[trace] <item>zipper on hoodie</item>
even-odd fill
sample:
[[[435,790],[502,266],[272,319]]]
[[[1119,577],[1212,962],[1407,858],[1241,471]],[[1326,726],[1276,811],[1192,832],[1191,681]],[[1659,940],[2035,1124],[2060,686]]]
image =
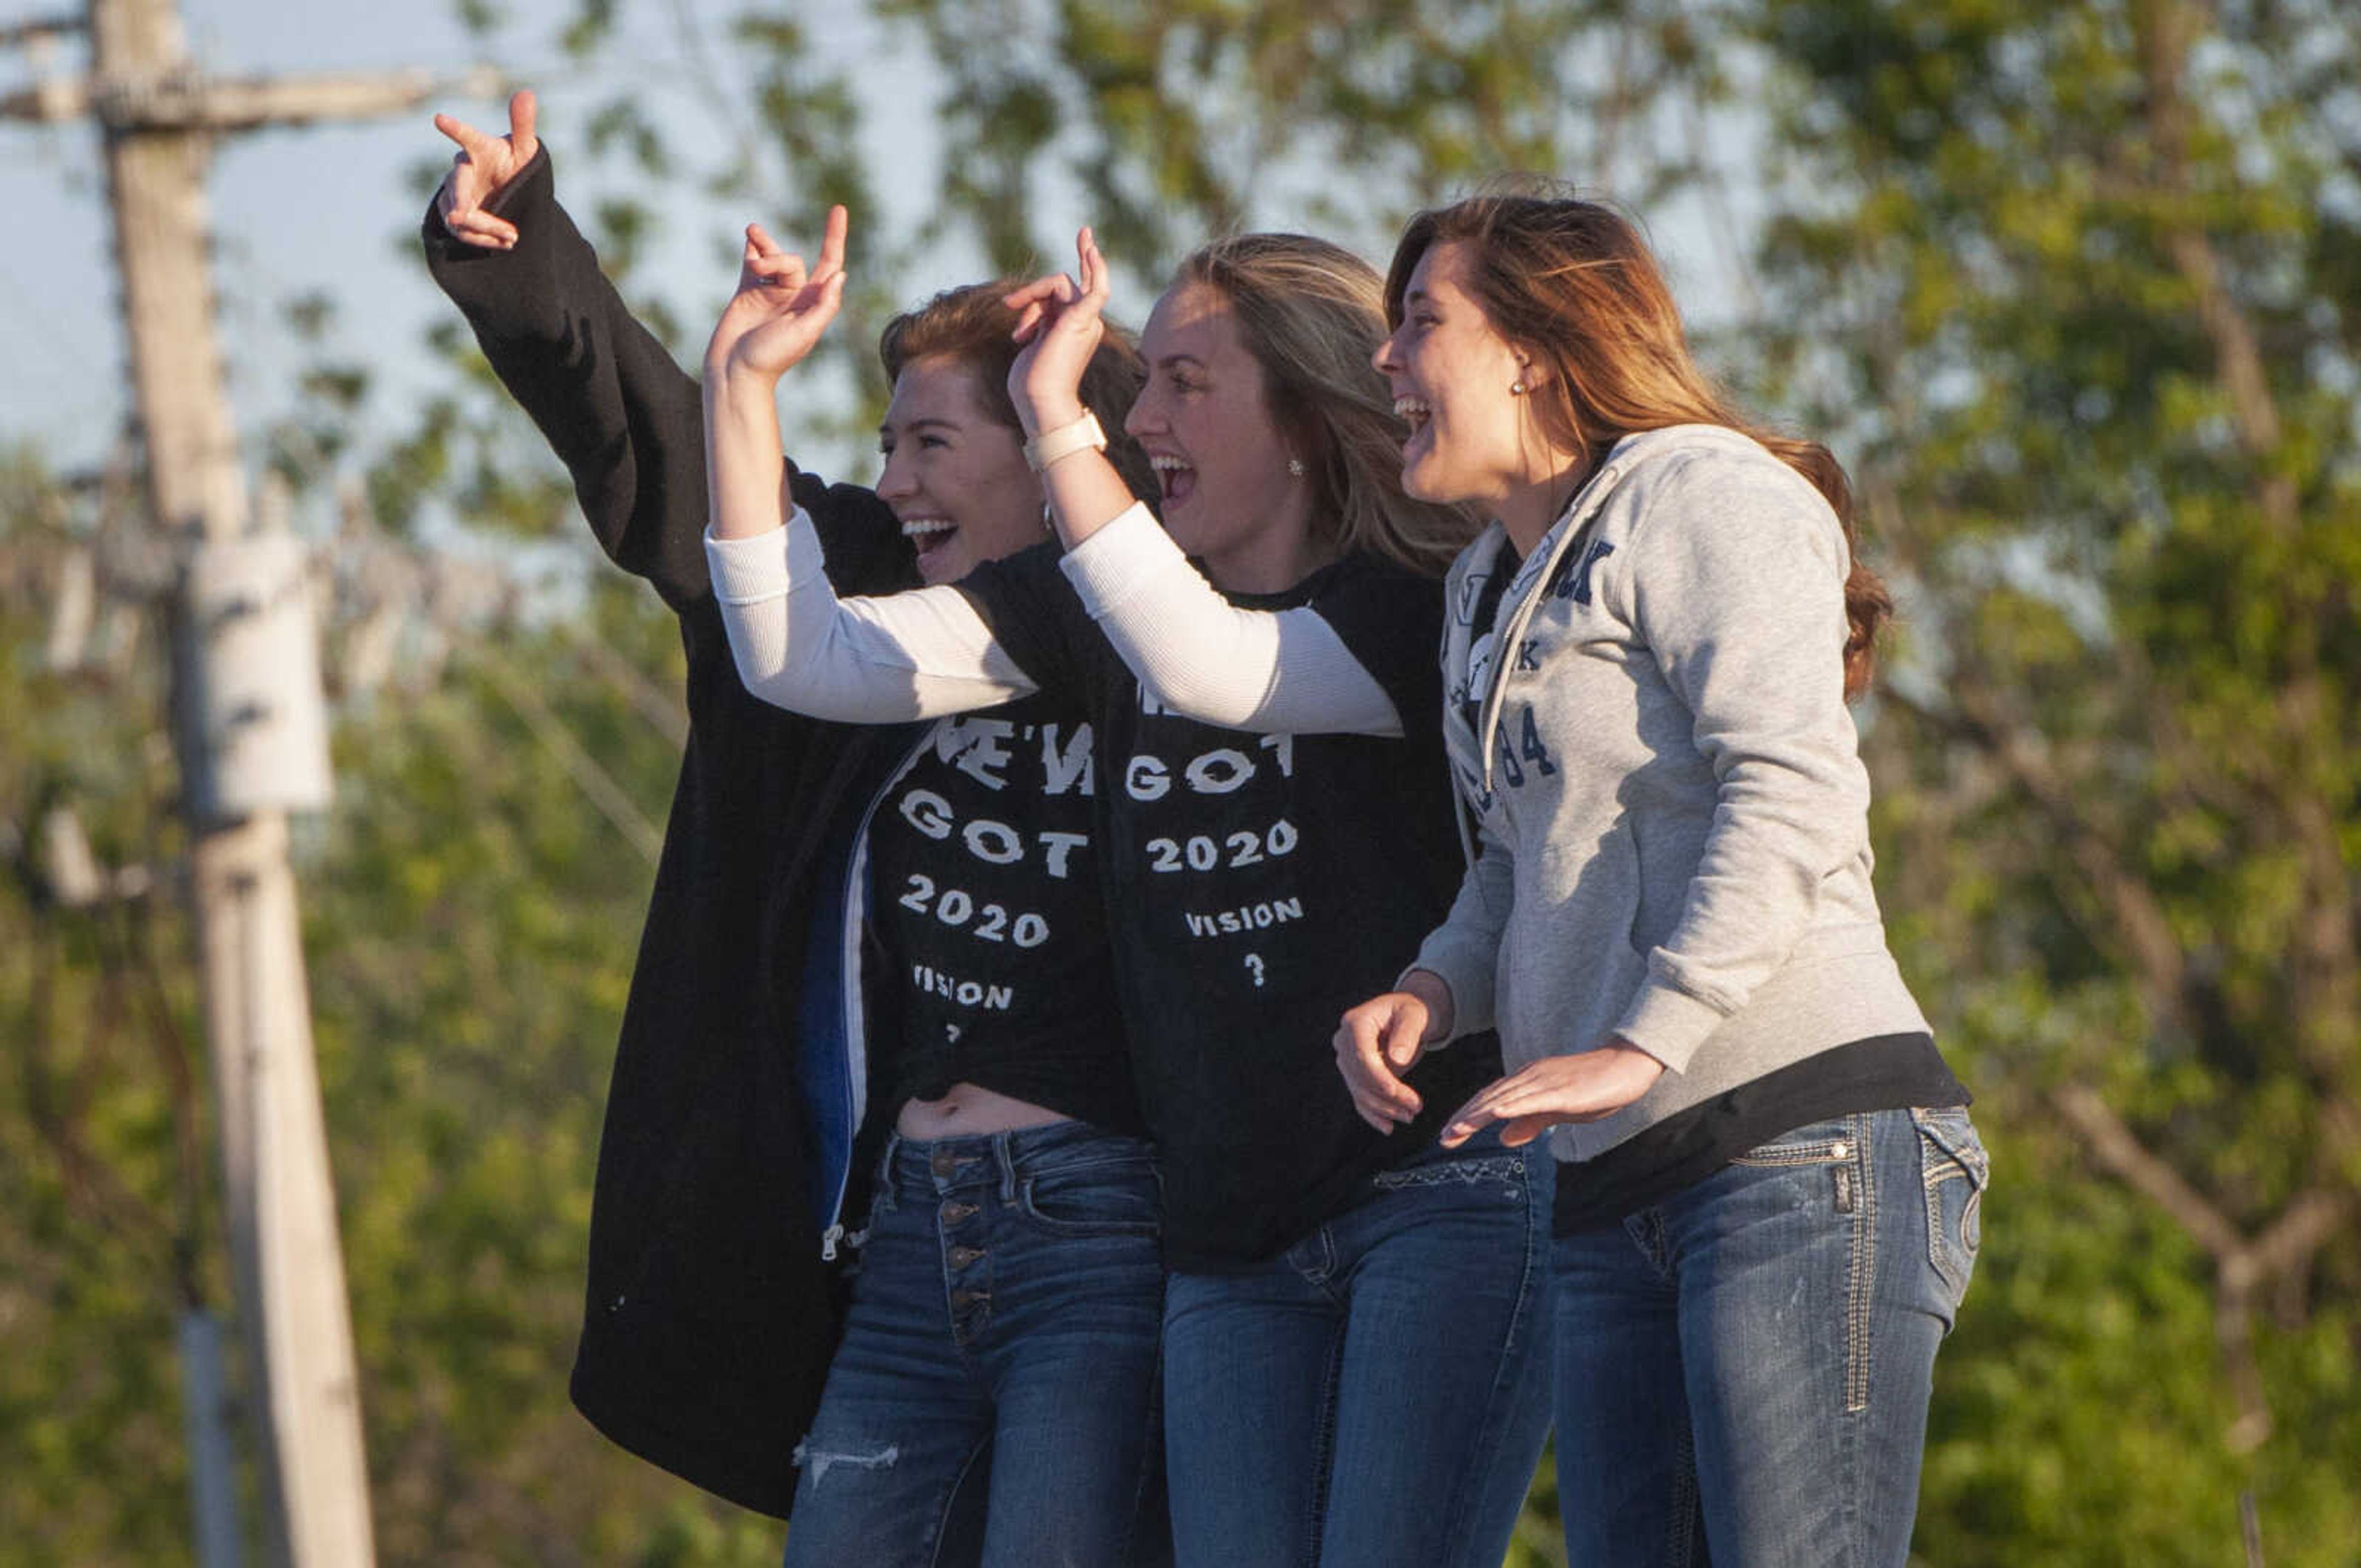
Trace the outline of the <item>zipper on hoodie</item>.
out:
[[[841,1212],[850,1181],[851,1156],[866,1107],[865,1001],[862,986],[861,935],[866,921],[869,828],[879,806],[911,769],[927,745],[933,744],[940,719],[926,724],[904,757],[875,792],[858,821],[852,850],[848,858],[843,892],[843,928],[840,938],[840,1001],[843,1039],[849,1070],[846,1089],[850,1130],[847,1158],[835,1174],[835,1187],[829,1208],[829,1221],[821,1234],[821,1259],[834,1262],[840,1244],[857,1246],[865,1239],[865,1232],[848,1236]]]
[[[1532,583],[1511,609],[1510,621],[1495,632],[1492,674],[1479,712],[1477,739],[1483,784],[1488,795],[1494,789],[1495,743],[1507,685],[1514,664],[1513,651],[1536,611],[1543,591],[1569,551],[1578,543],[1624,472],[1621,464],[1611,461],[1581,488],[1568,506],[1568,516],[1559,530],[1558,543],[1544,560],[1536,562]]]

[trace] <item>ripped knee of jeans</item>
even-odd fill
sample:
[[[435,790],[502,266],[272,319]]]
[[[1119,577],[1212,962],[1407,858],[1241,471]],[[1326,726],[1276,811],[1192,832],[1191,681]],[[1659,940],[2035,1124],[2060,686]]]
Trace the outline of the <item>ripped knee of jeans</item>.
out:
[[[864,1470],[882,1470],[891,1468],[899,1459],[898,1445],[890,1444],[870,1451],[835,1450],[817,1447],[808,1434],[794,1450],[792,1459],[796,1465],[808,1470],[810,1482],[815,1490],[820,1486],[829,1469],[843,1466]]]

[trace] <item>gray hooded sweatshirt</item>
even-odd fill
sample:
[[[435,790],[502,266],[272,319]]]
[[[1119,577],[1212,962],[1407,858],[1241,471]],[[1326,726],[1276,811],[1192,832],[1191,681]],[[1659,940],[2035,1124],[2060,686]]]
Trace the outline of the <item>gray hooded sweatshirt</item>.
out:
[[[1655,430],[1621,440],[1500,593],[1497,615],[1475,624],[1506,539],[1497,523],[1463,552],[1450,574],[1444,649],[1446,747],[1481,840],[1453,909],[1415,960],[1451,985],[1456,1035],[1497,1026],[1510,1071],[1544,1056],[1592,1050],[1621,1037],[1670,1069],[1639,1102],[1603,1121],[1554,1129],[1554,1151],[1561,1160],[1588,1159],[1669,1115],[1818,1052],[1866,1037],[1928,1029],[1887,949],[1872,882],[1867,778],[1841,686],[1848,553],[1839,519],[1812,485],[1754,441],[1719,426]]]

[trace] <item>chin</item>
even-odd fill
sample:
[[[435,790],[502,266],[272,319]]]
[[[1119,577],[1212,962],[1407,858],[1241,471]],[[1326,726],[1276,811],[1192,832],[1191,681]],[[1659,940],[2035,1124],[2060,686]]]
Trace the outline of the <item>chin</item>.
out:
[[[1405,495],[1412,499],[1427,503],[1448,504],[1456,498],[1442,493],[1427,477],[1424,465],[1406,466],[1401,474],[1401,487]]]
[[[1202,543],[1198,531],[1184,510],[1179,515],[1170,509],[1162,513],[1159,521],[1167,535],[1184,554],[1194,557],[1202,554]]]

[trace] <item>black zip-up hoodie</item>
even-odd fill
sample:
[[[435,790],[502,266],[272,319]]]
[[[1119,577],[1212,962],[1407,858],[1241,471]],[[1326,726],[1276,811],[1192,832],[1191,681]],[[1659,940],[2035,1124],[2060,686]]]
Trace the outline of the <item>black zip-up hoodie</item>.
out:
[[[560,206],[545,148],[489,204],[518,226],[519,244],[505,253],[460,245],[429,209],[423,234],[430,271],[466,315],[492,367],[568,466],[584,514],[609,557],[653,587],[678,618],[686,656],[690,729],[620,1036],[594,1189],[585,1323],[570,1385],[575,1404],[620,1445],[737,1504],[785,1518],[796,1482],[791,1453],[815,1410],[837,1336],[837,1279],[819,1234],[845,1156],[818,1134],[798,1084],[800,1049],[835,1047],[797,1028],[813,915],[831,907],[859,813],[906,750],[912,729],[818,722],[754,700],[740,683],[709,584],[701,540],[708,512],[700,389],[627,311]],[[886,593],[917,582],[911,553],[890,512],[871,492],[796,475],[795,496],[823,529],[830,576],[845,593]]]

